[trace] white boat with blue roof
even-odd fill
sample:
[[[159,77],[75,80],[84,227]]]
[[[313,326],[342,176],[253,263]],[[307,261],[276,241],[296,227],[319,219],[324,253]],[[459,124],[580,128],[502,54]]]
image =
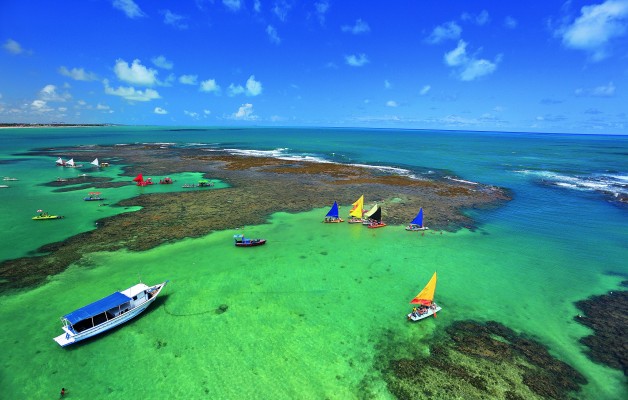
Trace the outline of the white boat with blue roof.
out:
[[[156,298],[169,280],[156,285],[148,286],[141,282],[125,290],[116,292],[108,296],[74,311],[61,317],[64,333],[53,339],[61,346],[65,347],[106,331],[132,319],[145,310]]]

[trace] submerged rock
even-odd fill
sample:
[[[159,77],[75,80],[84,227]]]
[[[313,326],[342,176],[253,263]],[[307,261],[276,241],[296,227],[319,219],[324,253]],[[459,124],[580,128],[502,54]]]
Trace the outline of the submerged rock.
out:
[[[431,345],[429,355],[419,354],[411,358],[396,359],[382,364],[382,373],[392,394],[401,399],[446,399],[451,398],[472,399],[568,399],[571,393],[579,391],[586,382],[585,377],[567,364],[551,356],[546,348],[539,343],[514,332],[509,328],[496,322],[481,323],[473,321],[459,321],[447,328],[445,334]]]
[[[577,302],[576,306],[584,313],[574,318],[580,323],[592,329],[595,334],[584,337],[579,341],[589,348],[588,355],[592,360],[623,371],[624,375],[628,377],[628,291],[614,291],[604,295],[596,296]]]

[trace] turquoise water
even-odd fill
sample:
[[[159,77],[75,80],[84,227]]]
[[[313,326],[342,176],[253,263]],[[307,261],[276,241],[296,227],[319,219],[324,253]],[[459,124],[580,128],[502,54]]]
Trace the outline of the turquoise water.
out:
[[[578,340],[591,332],[572,320],[578,313],[574,301],[616,289],[627,274],[628,238],[626,207],[613,202],[614,193],[627,193],[628,137],[384,130],[244,129],[175,130],[164,128],[96,128],[0,130],[0,175],[20,178],[0,191],[0,210],[4,215],[0,259],[24,255],[42,245],[93,228],[96,219],[128,210],[81,201],[88,190],[60,193],[42,185],[61,174],[101,174],[120,180],[118,165],[102,171],[58,169],[53,158],[15,155],[36,147],[145,142],[166,142],[264,152],[271,155],[305,157],[407,169],[410,174],[444,176],[508,187],[515,199],[499,209],[467,211],[482,224],[477,231],[409,233],[397,226],[372,231],[350,224],[320,224],[326,208],[298,214],[275,213],[265,225],[244,228],[247,236],[268,238],[267,246],[237,250],[232,244],[233,231],[218,232],[138,253],[124,252],[88,254],[78,263],[37,289],[3,297],[0,307],[1,345],[6,350],[0,378],[4,392],[19,398],[50,398],[64,385],[74,398],[126,398],[152,392],[180,398],[361,398],[367,393],[377,398],[391,397],[373,365],[379,343],[389,334],[418,346],[428,346],[430,335],[457,319],[496,320],[545,343],[553,354],[575,367],[590,380],[580,398],[625,398],[628,394],[622,373],[588,361]],[[171,279],[163,297],[144,316],[117,330],[73,348],[61,349],[51,339],[61,333],[58,317],[82,305],[135,283],[139,275],[146,284]],[[408,304],[436,269],[439,275],[437,299],[444,308],[438,317],[412,326],[405,321]],[[126,187],[102,190],[104,196],[116,200],[135,196],[142,190],[182,190],[176,185],[151,188]],[[43,203],[47,211],[67,215],[62,221],[32,222],[30,218]],[[214,311],[223,303],[230,308],[221,315]],[[192,172],[176,181],[198,178]],[[341,205],[341,214],[347,214],[350,205]]]

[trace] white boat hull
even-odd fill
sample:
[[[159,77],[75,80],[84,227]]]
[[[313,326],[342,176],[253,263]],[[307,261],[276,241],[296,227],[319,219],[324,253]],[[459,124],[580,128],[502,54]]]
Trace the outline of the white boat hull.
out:
[[[439,306],[434,307],[436,308],[429,308],[426,313],[415,315],[417,314],[410,313],[407,315],[407,319],[412,322],[415,322],[429,317],[435,314],[443,309]]]
[[[151,303],[155,301],[157,297],[168,281],[149,287],[149,290],[154,288],[156,290],[151,298],[133,308],[126,312],[119,314],[118,316],[91,328],[87,329],[77,333],[73,329],[66,326],[62,327],[64,333],[52,339],[62,347],[64,347],[89,338],[111,329],[132,319],[144,311]]]

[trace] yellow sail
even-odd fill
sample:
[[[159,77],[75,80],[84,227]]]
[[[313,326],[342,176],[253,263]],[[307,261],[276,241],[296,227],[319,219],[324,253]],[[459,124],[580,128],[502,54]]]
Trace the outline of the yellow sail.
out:
[[[357,201],[352,204],[353,206],[349,214],[350,216],[358,218],[362,218],[363,211],[363,207],[364,197],[363,194]]]
[[[420,293],[414,298],[412,300],[409,304],[416,304],[431,305],[434,297],[437,280],[437,273],[435,272],[430,280]]]
[[[372,209],[371,209],[365,214],[364,215],[365,218],[369,218],[370,217],[377,211],[379,205],[375,204]]]

